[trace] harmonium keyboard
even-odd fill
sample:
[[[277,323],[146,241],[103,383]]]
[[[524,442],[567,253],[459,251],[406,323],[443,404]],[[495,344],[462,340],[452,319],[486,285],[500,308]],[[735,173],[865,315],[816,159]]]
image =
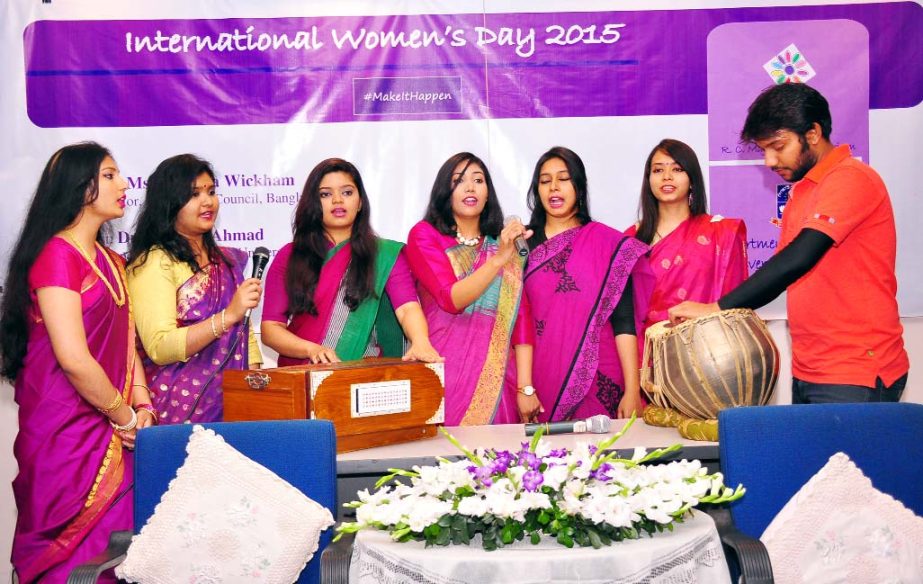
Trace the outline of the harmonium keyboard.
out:
[[[326,419],[334,422],[337,438],[337,452],[345,452],[417,440],[435,435],[437,426],[444,422],[444,365],[440,363],[424,363],[393,358],[368,358],[360,360],[328,364],[301,365],[259,370],[226,370],[223,375],[224,421],[240,421],[290,419]]]

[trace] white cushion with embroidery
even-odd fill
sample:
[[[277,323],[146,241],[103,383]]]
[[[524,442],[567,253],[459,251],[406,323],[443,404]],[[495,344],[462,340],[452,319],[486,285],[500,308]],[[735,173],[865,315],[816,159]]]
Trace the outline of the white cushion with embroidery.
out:
[[[841,452],[832,456],[821,470],[807,482],[778,513],[760,538],[768,550],[775,580],[779,584],[793,583],[864,582],[900,583],[923,582],[923,520],[898,501],[874,488],[871,482],[845,454]]]
[[[258,582],[290,584],[294,581],[317,550],[320,533],[335,523],[330,511],[305,495],[270,470],[248,458],[229,445],[213,431],[196,425],[187,444],[187,457],[147,523],[133,539],[125,561],[115,571],[120,578],[144,584],[187,582]]]

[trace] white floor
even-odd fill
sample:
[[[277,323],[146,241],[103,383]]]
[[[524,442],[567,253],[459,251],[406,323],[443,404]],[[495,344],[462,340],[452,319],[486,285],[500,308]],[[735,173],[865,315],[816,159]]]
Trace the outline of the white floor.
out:
[[[12,446],[18,428],[16,412],[17,408],[14,402],[12,389],[8,384],[0,383],[0,559],[0,582],[10,582],[12,569],[9,560],[16,514],[11,485],[13,479],[17,471],[17,466],[12,454]],[[902,401],[923,403],[923,318],[911,318],[902,320],[905,328],[904,336],[911,363],[911,373]],[[783,366],[772,404],[791,403],[790,345],[787,330],[787,322],[783,320],[770,321],[770,328],[783,355]]]

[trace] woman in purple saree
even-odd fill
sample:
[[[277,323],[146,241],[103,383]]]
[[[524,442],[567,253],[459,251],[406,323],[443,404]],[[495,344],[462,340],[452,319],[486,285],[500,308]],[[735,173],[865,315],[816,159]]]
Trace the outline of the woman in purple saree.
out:
[[[425,218],[411,229],[406,250],[411,269],[416,279],[433,346],[445,357],[446,425],[475,425],[510,423],[535,420],[540,407],[532,386],[532,353],[533,331],[527,303],[522,301],[522,258],[517,255],[514,244],[516,237],[531,235],[517,219],[503,226],[503,215],[486,165],[471,153],[458,153],[445,162],[437,174]]]
[[[16,400],[19,406],[19,431],[13,448],[20,470],[13,483],[18,513],[12,553],[12,562],[20,582],[63,582],[70,570],[106,549],[110,531],[131,528],[132,449],[137,430],[156,421],[134,346],[134,332],[122,258],[99,243],[99,232],[106,221],[123,216],[127,184],[107,150],[96,143],[83,143],[62,148],[53,156],[45,168],[10,263],[2,309],[3,328],[0,337],[3,376],[15,382]]]
[[[215,192],[214,171],[209,163],[190,154],[182,154],[163,161],[148,178],[146,198],[138,219],[129,254],[128,287],[133,300],[144,364],[154,403],[164,423],[221,421],[223,414],[221,376],[222,370],[256,368],[263,362],[258,347],[244,318],[246,311],[258,304],[261,292],[260,281],[254,278],[243,279],[248,254],[242,250],[218,247],[212,230],[218,215],[219,199]]]
[[[701,169],[695,152],[687,145],[676,140],[666,139],[653,148],[646,161],[640,201],[641,221],[627,230],[626,234],[634,236],[651,246],[650,262],[656,281],[648,311],[644,316],[645,326],[668,319],[667,309],[687,300],[706,303],[714,302],[748,277],[746,226],[742,220],[707,214],[707,198]]]
[[[638,241],[590,218],[586,174],[581,158],[568,149],[556,146],[541,156],[535,167],[529,192],[530,228],[536,232],[529,243],[532,248],[525,274],[525,291],[531,305],[536,331],[534,377],[540,381],[538,396],[544,409],[539,421],[578,419],[601,414],[611,417],[628,417],[641,410],[638,346],[638,337],[653,281],[645,256],[649,248]]]

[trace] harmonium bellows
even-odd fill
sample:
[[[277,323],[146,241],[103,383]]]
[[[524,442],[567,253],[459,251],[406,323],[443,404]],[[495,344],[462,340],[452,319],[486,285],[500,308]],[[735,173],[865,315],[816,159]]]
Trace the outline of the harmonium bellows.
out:
[[[241,421],[287,419],[327,419],[334,422],[337,436],[337,452],[344,452],[410,441],[434,436],[438,425],[444,423],[444,367],[442,363],[429,364],[392,358],[369,358],[361,360],[328,364],[302,365],[259,370],[226,370],[223,375],[224,421]]]

